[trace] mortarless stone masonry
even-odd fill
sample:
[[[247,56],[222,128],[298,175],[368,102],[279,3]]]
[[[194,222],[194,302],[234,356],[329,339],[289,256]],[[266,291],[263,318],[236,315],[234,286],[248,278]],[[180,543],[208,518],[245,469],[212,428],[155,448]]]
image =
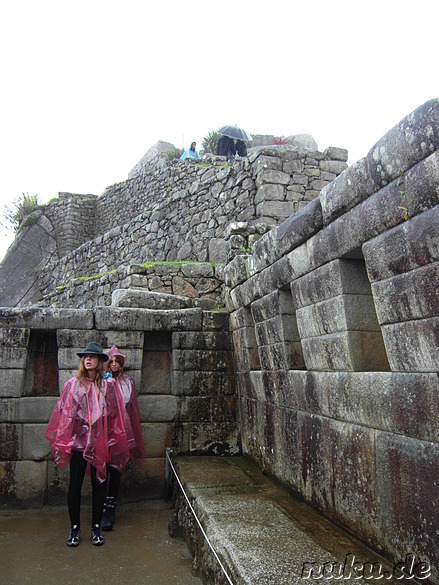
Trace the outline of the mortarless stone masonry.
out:
[[[180,453],[244,453],[306,503],[394,562],[410,553],[431,563],[431,583],[438,583],[439,422],[438,279],[439,137],[439,99],[421,105],[381,138],[364,158],[345,169],[346,151],[330,149],[323,153],[264,147],[230,166],[213,157],[207,164],[173,162],[138,191],[146,172],[108,191],[109,200],[127,194],[126,223],[116,224],[99,210],[93,223],[102,231],[60,257],[56,231],[47,213],[26,229],[40,242],[47,241],[50,254],[45,260],[35,252],[33,273],[28,263],[21,277],[20,304],[44,292],[46,304],[65,304],[66,308],[5,308],[0,310],[0,373],[4,381],[0,405],[1,493],[5,501],[37,502],[61,492],[63,484],[39,438],[61,383],[72,372],[74,351],[94,336],[107,347],[114,341],[127,351],[139,386],[150,482],[132,471],[127,476],[127,490],[141,485],[144,494],[160,491],[166,445]],[[101,271],[117,275],[106,290],[96,289],[95,305],[114,304],[87,309],[71,308],[93,301],[83,292],[66,297],[74,279],[99,275]],[[180,286],[176,307],[156,297],[154,286],[174,278]],[[145,261],[180,259],[182,274],[169,275],[158,263],[149,275]],[[48,386],[38,385],[38,348],[47,348]],[[202,304],[216,302],[218,294],[225,309],[218,311]],[[210,278],[222,282],[211,296]],[[23,234],[10,254],[18,257]],[[200,296],[189,295],[188,281]],[[38,286],[34,269],[40,262]],[[2,280],[3,299],[9,289]],[[127,307],[128,303],[141,304],[144,308]],[[103,195],[95,203],[105,207]],[[57,286],[68,287],[55,295]]]

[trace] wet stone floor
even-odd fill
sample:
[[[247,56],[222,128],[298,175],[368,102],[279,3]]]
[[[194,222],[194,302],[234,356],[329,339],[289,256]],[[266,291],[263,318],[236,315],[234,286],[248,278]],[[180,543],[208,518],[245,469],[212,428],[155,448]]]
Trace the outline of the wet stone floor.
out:
[[[201,585],[201,580],[192,574],[192,557],[183,539],[169,537],[168,524],[172,511],[165,501],[154,501],[123,504],[118,509],[114,529],[110,532],[103,532],[106,542],[102,547],[92,546],[90,538],[91,508],[83,505],[81,511],[82,532],[80,546],[71,549],[65,545],[69,529],[67,506],[45,507],[38,509],[16,510],[0,510],[0,585],[91,585],[102,584],[109,585],[127,583],[131,585]]]

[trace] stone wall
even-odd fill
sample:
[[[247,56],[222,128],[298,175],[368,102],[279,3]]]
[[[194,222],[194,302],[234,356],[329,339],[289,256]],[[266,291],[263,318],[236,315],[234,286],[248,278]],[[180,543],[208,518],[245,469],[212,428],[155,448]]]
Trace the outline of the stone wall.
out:
[[[131,263],[189,260],[197,261],[224,262],[227,258],[226,243],[230,237],[229,226],[231,221],[275,225],[289,216],[318,195],[320,188],[326,185],[346,167],[347,151],[331,148],[324,153],[314,152],[300,152],[294,149],[271,148],[258,150],[249,157],[227,165],[221,157],[213,157],[208,164],[175,161],[145,183],[145,174],[110,189],[98,200],[97,224],[102,235],[82,245],[56,262],[49,263],[40,273],[39,288],[45,295],[57,286],[65,286],[71,280],[81,276],[86,277],[113,270]],[[125,218],[126,223],[120,226],[120,218]]]
[[[57,201],[47,205],[43,209],[44,214],[53,227],[57,246],[58,257],[62,257],[93,237],[97,234],[96,223],[96,213],[97,197],[94,195],[85,195],[59,192]]]
[[[224,306],[224,283],[223,274],[224,264],[188,262],[174,263],[156,262],[143,265],[133,265],[123,266],[116,270],[90,278],[75,278],[46,295],[37,305],[64,308],[73,307],[92,308],[96,306],[109,306],[112,302],[113,295],[119,291],[125,289],[182,295],[192,299],[193,306],[216,308]]]
[[[236,256],[225,269],[240,400],[243,450],[292,491],[367,544],[396,560],[412,552],[435,567],[431,583],[437,583],[439,475],[439,350],[438,341],[439,307],[439,100],[430,100],[387,133],[364,157],[321,190],[320,197],[259,239],[248,256]]]
[[[143,470],[130,465],[123,475],[121,497],[127,499],[134,499],[163,496],[164,485],[165,453],[167,447],[185,453],[232,454],[239,451],[239,431],[237,421],[237,401],[227,312],[204,311],[200,308],[185,308],[182,299],[156,293],[154,300],[162,309],[133,309],[126,306],[100,307],[93,310],[49,309],[0,309],[0,505],[41,505],[45,502],[65,502],[68,470],[60,472],[53,462],[48,441],[43,437],[47,423],[65,381],[76,373],[79,361],[76,353],[84,348],[89,340],[96,340],[107,349],[115,342],[127,357],[127,371],[136,381],[147,462]],[[89,482],[85,482],[86,493],[90,493]]]
[[[5,261],[15,267],[10,285],[0,284],[0,305],[11,306],[31,302],[70,284],[75,279],[92,277],[144,262],[187,260],[205,262],[224,262],[227,258],[228,229],[231,222],[246,222],[252,226],[258,224],[268,226],[277,225],[318,195],[322,186],[326,185],[346,168],[347,151],[331,147],[323,153],[286,146],[255,149],[248,158],[235,160],[231,165],[222,157],[207,156],[206,160],[196,162],[192,160],[154,163],[142,167],[142,171],[126,181],[110,187],[100,197],[60,194],[59,203],[46,206],[39,222],[27,230],[19,249],[24,249],[43,220],[49,224],[55,244],[53,254],[39,258],[37,273],[21,275],[17,252]],[[25,277],[30,292],[21,303],[22,295],[17,299],[13,292],[20,277]],[[4,273],[4,262],[0,266],[0,278]]]

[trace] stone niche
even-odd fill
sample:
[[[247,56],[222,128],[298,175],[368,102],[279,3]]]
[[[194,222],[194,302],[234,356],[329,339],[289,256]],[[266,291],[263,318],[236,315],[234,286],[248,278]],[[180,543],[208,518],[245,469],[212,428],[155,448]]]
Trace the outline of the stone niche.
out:
[[[370,283],[368,279],[364,262],[360,260],[339,259],[329,263],[294,281],[290,286],[297,310],[296,314],[299,333],[303,349],[306,369],[316,371],[381,371],[390,370],[383,338],[376,314]]]

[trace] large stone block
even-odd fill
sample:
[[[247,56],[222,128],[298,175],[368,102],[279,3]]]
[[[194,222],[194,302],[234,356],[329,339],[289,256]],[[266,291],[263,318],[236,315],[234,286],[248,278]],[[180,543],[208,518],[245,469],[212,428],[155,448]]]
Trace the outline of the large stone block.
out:
[[[22,347],[27,348],[29,342],[30,330],[26,328],[12,327],[13,328],[1,327],[0,330],[0,347]]]
[[[277,237],[276,234],[277,227],[272,227],[271,230],[263,234],[261,238],[254,242],[251,255],[248,258],[248,268],[250,275],[254,274],[261,271],[274,262],[280,257],[276,248]]]
[[[403,321],[407,321],[431,317],[439,315],[439,261],[426,266],[392,277],[372,283],[372,291],[378,319],[381,325]]]
[[[258,350],[257,348],[250,348],[242,347],[234,354],[235,364],[235,368],[237,372],[244,372],[252,370],[260,370],[260,360]]]
[[[322,214],[320,200],[318,199],[312,201],[295,213],[293,214],[276,228],[265,234],[254,244],[252,252],[251,260],[254,265],[254,272],[258,272],[277,261],[284,255],[290,252],[298,247],[322,228]]]
[[[320,170],[333,174],[339,175],[342,172],[348,167],[347,163],[341,160],[322,160],[319,164]]]
[[[193,300],[188,297],[145,290],[127,289],[117,289],[112,292],[112,306],[116,307],[135,308],[142,308],[162,310],[168,310],[190,308]]]
[[[253,163],[252,161],[252,169],[255,175],[259,174],[261,172],[266,169],[281,170],[282,168],[282,161],[279,157],[275,156],[271,156],[257,153],[257,157]]]
[[[249,300],[251,302],[267,295],[268,295],[277,289],[286,288],[297,276],[295,269],[291,261],[291,257],[287,255],[278,260],[254,277],[252,296]]]
[[[302,339],[303,355],[307,370],[326,371],[385,371],[389,369],[389,365],[382,337],[380,332],[346,331],[317,337]]]
[[[263,217],[271,217],[277,219],[285,219],[292,215],[295,211],[294,202],[284,201],[265,201],[256,206],[256,212],[258,216]]]
[[[301,308],[342,294],[359,295],[364,295],[371,294],[370,284],[367,275],[364,264],[361,260],[357,260],[337,259],[305,275],[291,283],[291,290],[294,303],[297,308]]]
[[[0,398],[0,421],[5,423],[10,422],[20,422],[19,414],[19,405],[20,399],[16,398]]]
[[[95,321],[97,329],[110,330],[127,330],[148,331],[201,330],[202,313],[201,309],[161,310],[99,307],[95,308]]]
[[[375,535],[378,530],[378,517],[376,487],[373,480],[376,474],[375,457],[375,434],[373,430],[303,413],[298,413],[301,459],[301,491],[304,498],[331,519],[355,531],[363,540],[375,542]]]
[[[263,370],[286,371],[290,370],[305,369],[304,360],[302,350],[302,346],[300,342],[293,342],[273,343],[269,345],[264,345],[259,347],[259,352],[261,368]]]
[[[236,394],[235,372],[217,371],[210,371],[206,372],[194,371],[182,371],[178,370],[173,372],[172,379],[172,393],[175,395],[208,395],[212,396]]]
[[[60,505],[65,506],[68,491],[69,481],[69,468],[62,470],[55,464],[53,460],[47,460],[47,467],[48,471],[47,480],[47,497],[49,505]],[[86,476],[84,480],[81,492],[81,502],[91,504],[92,489],[90,477]]]
[[[289,290],[275,290],[262,298],[253,302],[251,308],[252,313],[255,323],[257,323],[281,315],[295,315],[295,309],[291,295]]]
[[[247,255],[237,255],[228,263],[224,270],[224,280],[226,287],[233,288],[242,283],[247,279],[249,275],[249,271],[247,259]]]
[[[249,307],[244,307],[235,311],[230,314],[230,327],[232,331],[245,327],[254,327],[254,322],[253,317],[251,311]]]
[[[0,462],[0,502],[3,504],[17,504],[28,507],[41,507],[44,503],[46,491],[47,479],[47,462],[21,461],[11,461],[7,462]]]
[[[203,396],[184,396],[179,398],[179,409],[178,420],[182,421],[198,423],[203,422],[231,422],[236,420],[236,416],[237,400],[236,396],[219,396],[215,397]]]
[[[284,185],[289,183],[289,176],[288,178],[288,183],[278,184],[271,183],[261,184],[259,187],[255,197],[255,205],[258,205],[266,201],[284,201],[285,197],[285,190]]]
[[[260,401],[267,401],[279,407],[295,410],[307,410],[314,412],[313,408],[322,402],[321,393],[321,389],[317,390],[310,382],[310,372],[303,370],[290,370],[282,371],[266,370],[259,372],[251,372],[249,380],[251,384],[251,392],[247,393],[247,397]],[[327,406],[325,411],[315,410],[316,413],[328,415],[329,410]],[[326,397],[325,406],[329,400]]]
[[[375,310],[373,299],[371,295],[359,295],[344,294],[310,305],[297,309],[297,323],[301,338],[305,338],[314,337],[347,330],[358,331],[380,331]]]
[[[57,401],[57,397],[41,396],[43,397],[28,397],[19,399],[18,408],[18,422],[27,423],[47,423],[48,422]]]
[[[193,263],[182,264],[181,271],[184,277],[191,278],[202,278],[213,277],[214,271],[212,264],[209,262],[197,262]]]
[[[26,348],[20,347],[0,347],[0,369],[6,369],[10,368],[17,369],[21,369],[26,367],[28,351]]]
[[[188,349],[182,350],[177,349],[172,352],[172,369],[177,370],[190,371],[194,370],[205,371],[233,371],[233,355],[231,351],[219,350],[192,350]]]
[[[254,371],[244,375],[247,388],[242,395],[248,398],[256,400],[259,402],[270,402],[274,403],[275,385],[270,383],[275,377],[277,373],[275,372]]]
[[[51,452],[50,444],[44,435],[48,424],[24,424],[22,433],[23,435],[23,446],[22,450],[23,454],[23,459],[37,461],[49,459],[48,458]]]
[[[258,285],[258,280],[256,276],[252,276],[242,284],[230,291],[230,299],[232,310],[236,310],[240,308],[249,306],[252,301],[264,295],[259,292]]]
[[[256,392],[254,387],[253,378],[253,374],[258,374],[261,372],[255,372],[246,371],[242,372],[237,372],[236,378],[237,380],[237,387],[238,393],[240,400],[247,399],[256,400]]]
[[[203,310],[202,315],[202,331],[215,331],[219,330],[228,331],[229,329],[229,316],[227,312],[223,311]],[[195,331],[199,329],[199,327],[194,327],[193,330]],[[187,327],[187,330],[190,330],[190,327]]]
[[[262,424],[262,406],[260,402],[250,399],[244,398],[240,400],[241,422],[241,437],[243,454],[250,456],[259,464],[261,459],[261,452],[262,448],[258,441],[259,432],[258,431]]]
[[[200,454],[205,455],[225,455],[227,456],[240,454],[240,433],[235,423],[219,422],[212,422],[194,423],[189,426],[189,450],[192,455]]]
[[[59,348],[85,348],[88,342],[92,340],[100,344],[105,350],[110,348],[114,343],[121,349],[131,348],[130,349],[143,347],[144,331],[115,331],[89,330],[59,329],[57,332],[57,342]]]
[[[309,371],[291,370],[287,372],[281,372],[275,373],[274,384],[278,398],[277,398],[279,405],[291,410],[306,410],[308,401],[314,396],[309,388]]]
[[[330,483],[335,516],[340,519],[343,525],[354,531],[361,539],[374,545],[379,545],[379,497],[375,480],[377,472],[376,451],[376,434],[374,430],[365,427],[345,424],[338,421],[331,421],[331,428],[329,432],[328,440],[335,435],[337,441],[332,444],[332,465]],[[325,442],[324,435],[320,441]]]
[[[302,468],[302,464],[300,456],[300,438],[298,422],[298,415],[297,411],[286,408],[279,408],[275,410],[275,424],[276,450],[274,453],[274,462],[273,469],[276,476],[282,478],[282,482],[293,489],[297,494],[297,487],[300,482]]]
[[[174,425],[165,422],[163,423],[146,423],[142,424],[142,434],[147,458],[154,458],[165,457],[166,449],[172,447],[173,429]]]
[[[316,266],[321,265],[335,257],[353,257],[357,254],[363,243],[392,228],[404,222],[406,215],[406,204],[401,193],[401,187],[398,181],[394,181],[364,201],[335,220],[328,226],[317,234],[314,240],[312,259]]]
[[[166,495],[165,476],[165,467],[166,465],[165,458],[162,457],[158,458],[147,458],[145,465],[142,469],[137,469],[134,465],[130,471],[130,475],[125,476],[123,482],[123,490],[124,498],[135,500],[142,498],[158,499],[162,498]]]
[[[369,278],[372,282],[385,279],[429,264],[439,260],[439,205],[415,217],[367,242],[362,246]]]
[[[176,332],[172,333],[172,347],[175,349],[206,349],[231,350],[231,342],[230,333],[227,331],[207,331],[205,332]]]
[[[412,217],[429,209],[439,204],[439,151],[436,151],[430,156],[408,170],[404,177],[403,187],[401,187],[409,217]]]
[[[244,327],[232,332],[232,338],[234,349],[234,358],[237,371],[242,371],[260,369],[259,357],[257,348],[257,344],[254,327]]]
[[[363,372],[359,373],[337,372],[309,372],[307,377],[306,394],[306,407],[300,408],[314,414],[319,414],[338,420],[384,431],[413,437],[421,440],[439,442],[439,421],[436,414],[439,410],[439,385],[437,373],[421,374],[382,372]],[[290,386],[298,391],[301,387],[296,373],[291,373],[296,376]]]
[[[373,193],[397,178],[409,169],[438,149],[439,145],[438,126],[439,110],[438,99],[428,102],[407,116],[393,128],[374,145],[366,157],[356,162],[343,172],[331,183],[322,189],[320,196],[323,213],[324,224],[328,225],[335,219],[368,197]]]
[[[291,181],[290,173],[286,173],[280,170],[276,170],[271,168],[262,168],[258,173],[256,181],[256,186],[260,188],[267,183],[275,185],[288,185]]]
[[[25,376],[25,369],[0,369],[0,397],[4,398],[9,397],[20,397],[23,391]]]
[[[59,373],[59,393],[60,395],[62,391],[65,384],[70,378],[75,376],[78,372],[78,368],[74,368],[76,369],[61,370],[60,368]]]
[[[392,324],[382,326],[383,337],[392,371],[415,372],[437,372],[439,369],[439,346],[437,341],[439,338],[439,317],[433,317],[431,318]]]
[[[166,395],[139,395],[138,398],[139,408],[141,421],[145,423],[152,422],[167,422],[176,420],[179,413],[179,401],[176,396]]]
[[[285,314],[287,315],[280,315],[256,324],[256,331],[259,345],[265,345],[278,342],[300,342],[300,338],[295,315]]]
[[[333,181],[322,189],[320,193],[320,199],[323,217],[323,224],[328,225],[338,217],[342,215],[376,191],[379,187],[372,178],[367,159],[363,158],[355,162],[345,170]]]
[[[439,579],[437,560],[439,556],[439,541],[437,537],[439,530],[439,516],[437,512],[437,503],[439,499],[439,445],[435,443],[419,441],[413,438],[380,432],[377,436],[376,458],[377,466],[377,491],[380,501],[381,544],[397,558],[404,559],[408,552],[423,560],[428,560],[432,569],[431,583],[436,583]]]
[[[20,424],[0,423],[0,461],[18,460],[22,458],[22,425]]]
[[[375,184],[382,186],[390,182],[400,176],[406,171],[430,155],[439,148],[439,99],[435,98],[425,103],[404,118],[390,130],[372,147],[367,156],[371,176]]]
[[[27,307],[25,308],[0,308],[0,326],[5,327],[19,327],[43,330],[70,329],[93,329],[93,310],[74,309],[46,308]]]

